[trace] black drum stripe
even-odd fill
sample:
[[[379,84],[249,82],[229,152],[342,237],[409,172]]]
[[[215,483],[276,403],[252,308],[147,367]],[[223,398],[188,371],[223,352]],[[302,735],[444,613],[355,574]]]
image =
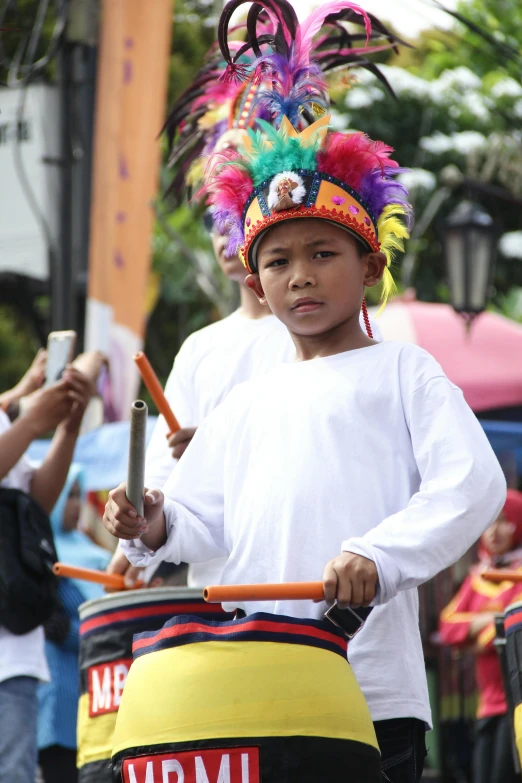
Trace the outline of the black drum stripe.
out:
[[[138,747],[124,751],[113,757],[113,773],[112,783],[122,783],[122,765],[124,760],[145,756],[194,750],[251,747],[260,747],[260,780],[264,783],[337,783],[344,781],[351,783],[382,783],[380,755],[376,748],[357,741],[310,737],[236,738],[175,743]]]

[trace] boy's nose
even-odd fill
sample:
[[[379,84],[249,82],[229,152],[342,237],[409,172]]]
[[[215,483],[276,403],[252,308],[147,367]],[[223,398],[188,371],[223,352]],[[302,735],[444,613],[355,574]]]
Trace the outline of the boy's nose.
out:
[[[294,290],[315,285],[315,281],[311,272],[307,267],[307,265],[300,265],[295,267],[290,283],[291,290]]]

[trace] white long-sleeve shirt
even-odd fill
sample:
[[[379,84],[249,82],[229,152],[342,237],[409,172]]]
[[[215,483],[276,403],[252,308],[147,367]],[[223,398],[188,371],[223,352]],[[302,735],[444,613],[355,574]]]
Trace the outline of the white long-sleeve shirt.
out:
[[[505,500],[505,479],[480,425],[457,387],[450,383],[435,360],[419,347],[394,341],[305,362],[283,365],[267,375],[236,387],[224,402],[203,423],[165,487],[168,540],[155,554],[138,540],[122,543],[128,557],[136,566],[163,560],[196,562],[219,556],[227,557],[222,583],[276,582],[321,580],[325,564],[342,550],[361,554],[375,561],[379,577],[378,604],[361,633],[350,644],[349,657],[375,720],[409,716],[431,721],[418,621],[417,586],[457,560],[495,519]],[[246,614],[260,611],[317,619],[324,611],[324,605],[303,601],[242,603]]]
[[[229,392],[238,384],[263,375],[281,364],[295,361],[295,347],[285,326],[273,314],[257,319],[248,318],[237,311],[231,315],[190,335],[182,346],[176,358],[165,388],[165,394],[172,409],[183,427],[196,427],[221,403],[225,400]],[[147,450],[145,484],[149,488],[163,488],[176,464],[167,443],[168,428],[164,416],[159,416]],[[204,586],[210,583],[219,583],[226,559],[221,557],[204,562],[193,563],[189,568],[189,586]],[[376,341],[383,339],[373,319],[371,323]]]

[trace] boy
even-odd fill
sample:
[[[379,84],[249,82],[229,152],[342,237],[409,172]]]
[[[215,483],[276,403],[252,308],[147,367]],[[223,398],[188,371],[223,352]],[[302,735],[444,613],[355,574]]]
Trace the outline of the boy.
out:
[[[170,436],[164,418],[160,415],[149,444],[146,459],[146,482],[148,486],[162,488],[193,437],[197,427],[226,397],[237,384],[264,374],[273,368],[295,359],[295,348],[284,326],[245,285],[246,270],[236,254],[227,253],[227,236],[209,222],[214,253],[222,272],[231,280],[239,284],[240,307],[229,316],[190,335],[181,347],[166,385],[165,394],[183,429]],[[214,48],[207,56],[207,64],[196,76],[193,83],[171,109],[166,125],[171,156],[182,173],[174,178],[171,190],[174,195],[186,191],[203,171],[198,154],[233,150],[239,145],[246,128],[255,124],[257,118],[270,116],[263,110],[259,110],[254,97],[266,86],[251,80],[240,84],[225,81],[223,57]],[[219,558],[206,563],[191,563],[188,574],[188,584],[193,587],[219,582],[225,559]],[[343,62],[376,69],[363,55],[363,49],[359,46],[359,55],[352,53],[349,42],[345,40],[343,51],[338,53],[335,64],[338,69]],[[111,572],[124,573],[130,587],[138,574],[118,550],[109,568]],[[338,47],[338,28],[331,28],[331,47],[327,46],[328,36],[322,39],[322,49]],[[319,88],[330,65],[325,59],[319,78],[315,75]],[[376,26],[391,43],[395,39],[377,19]],[[371,327],[375,339],[382,339],[377,325],[372,320]],[[228,43],[232,52],[244,46],[242,41]],[[242,63],[254,64],[254,59],[243,54]],[[321,57],[319,49],[313,56]]]
[[[341,134],[329,131],[326,117],[299,135],[284,117],[279,132],[264,123],[262,133],[248,137],[244,152],[215,160],[209,170],[208,187],[215,209],[232,237],[239,236],[248,285],[286,326],[295,344],[298,362],[279,367],[262,378],[239,385],[202,424],[164,491],[147,491],[145,518],[139,518],[126,500],[124,485],[113,491],[105,512],[105,526],[122,540],[127,557],[138,566],[165,559],[177,562],[227,556],[222,583],[308,581],[323,577],[325,600],[356,606],[376,604],[363,632],[350,643],[350,661],[370,709],[381,749],[384,780],[419,781],[424,757],[424,726],[431,721],[418,622],[417,586],[456,560],[490,524],[504,503],[506,481],[481,428],[458,389],[447,380],[438,363],[417,346],[395,342],[377,344],[360,330],[359,316],[366,286],[375,287],[384,277],[385,298],[391,287],[390,264],[393,250],[401,247],[410,210],[405,189],[393,179],[398,165],[388,157],[392,149],[359,133]],[[260,611],[319,619],[325,607],[304,601],[267,602],[240,604],[245,613]],[[232,194],[245,193],[241,204]]]

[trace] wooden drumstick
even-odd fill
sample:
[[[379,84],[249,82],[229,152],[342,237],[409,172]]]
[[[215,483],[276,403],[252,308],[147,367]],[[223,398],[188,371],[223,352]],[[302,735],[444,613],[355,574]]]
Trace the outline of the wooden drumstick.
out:
[[[125,584],[123,575],[119,574],[112,574],[87,568],[83,568],[69,565],[59,562],[53,565],[53,573],[57,576],[77,579],[97,583],[107,587],[119,590],[135,589],[143,586],[143,581],[137,581],[132,588],[128,588]]]
[[[514,583],[518,583],[522,582],[522,571],[516,570],[518,571],[499,569],[489,569],[481,573],[481,577],[487,581],[498,583],[509,581]]]
[[[126,496],[129,501],[133,506],[140,517],[144,516],[144,482],[146,439],[146,428],[148,409],[146,403],[140,400],[135,400],[131,407],[129,454]]]
[[[209,586],[204,589],[203,594],[204,600],[210,603],[273,600],[324,600],[323,582],[316,582],[238,585],[223,585]]]
[[[164,417],[169,429],[169,434],[173,434],[181,428],[165,396],[159,380],[146,356],[142,351],[134,355],[134,361],[138,368],[145,385],[149,392],[158,410]]]

